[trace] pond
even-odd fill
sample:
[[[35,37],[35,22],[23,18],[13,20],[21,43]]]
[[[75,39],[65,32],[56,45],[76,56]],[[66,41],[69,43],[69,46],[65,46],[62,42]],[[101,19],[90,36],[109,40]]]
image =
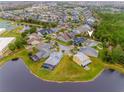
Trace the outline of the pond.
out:
[[[124,91],[124,75],[121,74],[115,71],[106,70],[95,80],[91,82],[73,83],[60,83],[50,82],[44,81],[38,78],[31,74],[24,64],[22,60],[20,59],[17,61],[12,61],[8,62],[2,66],[0,68],[0,91],[17,91],[21,92],[26,91],[32,92],[37,91],[35,92],[42,91],[40,92],[44,91],[51,92],[58,91],[62,92],[61,91],[65,92],[64,91],[68,92],[68,91],[72,92],[81,91],[100,91]]]

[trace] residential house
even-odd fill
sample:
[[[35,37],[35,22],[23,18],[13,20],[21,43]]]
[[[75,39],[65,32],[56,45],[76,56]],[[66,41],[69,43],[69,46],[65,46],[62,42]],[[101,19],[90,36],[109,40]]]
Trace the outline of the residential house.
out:
[[[44,68],[52,70],[57,66],[61,59],[63,55],[62,52],[54,52],[52,53],[51,53],[50,57],[47,59],[43,65]]]
[[[48,43],[43,43],[36,46],[36,47],[39,51],[43,49],[48,50],[46,51],[50,51],[51,45]]]
[[[82,47],[81,49],[80,47],[80,52],[81,52],[88,56],[93,57],[98,57],[98,50],[95,49],[90,47]]]
[[[90,47],[97,46],[99,42],[98,41],[90,40],[88,39],[86,42],[86,46]]]
[[[43,29],[39,31],[41,35],[45,35],[53,33],[54,31],[50,29]]]
[[[92,62],[89,57],[84,54],[80,52],[79,52],[73,56],[73,61],[77,63],[79,65],[84,67],[84,69],[89,70],[87,69],[88,67],[87,66]]]
[[[62,41],[67,42],[74,38],[74,34],[70,32],[59,32],[61,33],[57,34],[57,39]]]
[[[75,37],[73,40],[73,45],[77,46],[81,46],[82,44],[83,42],[84,44],[85,40],[83,37]]]
[[[92,27],[94,24],[96,20],[94,17],[91,17],[86,20],[86,24],[87,24]]]
[[[37,46],[35,45],[41,44],[42,41],[40,36],[36,33],[34,33],[28,36],[27,44],[28,43],[30,45]]]
[[[34,55],[28,56],[34,61],[39,61],[40,59],[48,57],[50,53],[51,52],[46,49],[43,49],[41,50]]]
[[[85,24],[81,26],[76,29],[78,30],[82,33],[88,33],[86,32],[91,31],[91,27],[87,24]]]

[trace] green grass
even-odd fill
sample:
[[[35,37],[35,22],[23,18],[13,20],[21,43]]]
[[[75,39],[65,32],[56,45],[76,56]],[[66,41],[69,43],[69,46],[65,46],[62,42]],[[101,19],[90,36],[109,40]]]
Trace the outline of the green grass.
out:
[[[57,42],[62,45],[67,46],[72,45],[72,41],[65,42],[60,40],[56,39]]]
[[[45,79],[55,81],[84,81],[91,80],[96,76],[97,76],[98,73],[103,69],[103,65],[99,62],[98,61],[93,59],[94,61],[93,63],[89,65],[90,69],[89,71],[84,70],[83,67],[82,67],[78,65],[74,62],[73,62],[72,58],[71,58],[66,55],[65,55],[59,64],[52,72],[44,70],[45,69],[41,69],[38,73],[39,73],[38,76],[40,76],[44,78]]]
[[[19,31],[22,30],[23,27],[19,26],[21,27],[18,27],[11,31],[6,31],[0,35],[0,37],[17,37],[21,35]]]
[[[58,66],[52,71],[47,70],[43,68],[41,68],[42,65],[46,59],[43,59],[38,62],[34,62],[28,57],[28,53],[30,53],[25,49],[23,49],[16,53],[11,56],[8,56],[4,58],[1,61],[0,59],[0,64],[2,64],[12,59],[13,58],[14,58],[18,57],[23,59],[24,61],[24,62],[29,69],[30,70],[36,75],[40,78],[42,79],[56,81],[85,81],[93,79],[103,68],[103,65],[95,59],[91,59],[93,60],[93,63],[88,66],[91,68],[89,71],[85,71],[82,67],[78,65],[74,62],[72,60],[72,58],[71,58],[66,55],[64,56]]]

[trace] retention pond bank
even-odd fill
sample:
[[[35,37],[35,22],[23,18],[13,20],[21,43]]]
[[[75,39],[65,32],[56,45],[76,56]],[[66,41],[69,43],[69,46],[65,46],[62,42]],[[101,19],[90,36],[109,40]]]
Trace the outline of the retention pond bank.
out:
[[[97,78],[94,81],[90,82],[75,83],[71,82],[61,83],[57,83],[44,81],[38,78],[31,74],[24,64],[20,58],[18,61],[12,61],[8,62],[2,66],[0,68],[0,91],[73,91],[71,92],[78,91],[124,91],[124,75],[121,74],[115,71],[106,70]]]

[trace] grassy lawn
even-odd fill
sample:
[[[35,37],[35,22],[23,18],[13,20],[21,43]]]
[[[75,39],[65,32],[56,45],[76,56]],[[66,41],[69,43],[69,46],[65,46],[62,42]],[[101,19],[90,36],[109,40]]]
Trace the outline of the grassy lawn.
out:
[[[16,37],[20,36],[20,35],[19,31],[23,29],[23,27],[19,26],[21,27],[18,27],[11,31],[6,31],[0,35],[0,37]]]
[[[99,62],[97,60],[93,59],[94,61],[93,63],[88,66],[91,68],[89,71],[84,70],[83,67],[82,67],[78,65],[74,62],[73,62],[72,58],[71,58],[66,55],[65,55],[59,64],[52,72],[46,70],[45,71],[42,67],[38,73],[37,71],[38,76],[43,77],[44,79],[56,81],[83,81],[92,80],[96,75],[97,77],[98,72],[99,74],[100,72],[103,68],[103,65]]]
[[[93,79],[103,68],[103,64],[102,66],[101,62],[97,61],[96,59],[92,59],[93,61],[93,63],[88,66],[91,68],[89,71],[86,71],[82,68],[84,67],[81,67],[71,60],[73,59],[71,58],[66,55],[64,56],[58,66],[52,71],[47,70],[43,68],[41,68],[42,64],[44,63],[45,59],[43,59],[38,62],[33,62],[33,61],[29,59],[28,55],[28,51],[25,49],[23,49],[16,53],[11,56],[8,56],[4,58],[1,61],[0,59],[0,64],[2,64],[12,59],[12,58],[19,57],[23,59],[24,61],[24,62],[29,69],[36,75],[40,78],[42,79],[56,81],[84,81]]]
[[[72,41],[65,42],[60,40],[56,39],[57,42],[62,45],[67,46],[72,45]]]

